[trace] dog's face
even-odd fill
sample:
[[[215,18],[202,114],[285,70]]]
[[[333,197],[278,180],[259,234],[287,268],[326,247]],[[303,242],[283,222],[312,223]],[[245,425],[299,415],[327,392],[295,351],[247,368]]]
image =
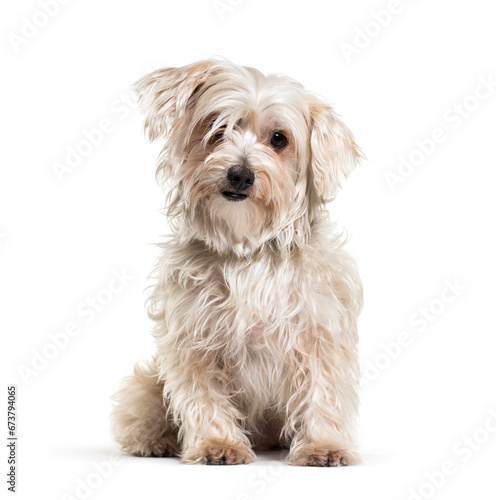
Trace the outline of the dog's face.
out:
[[[158,173],[170,183],[169,213],[175,220],[173,227],[181,238],[202,240],[217,251],[244,254],[255,250],[270,241],[289,246],[297,239],[304,239],[314,217],[327,198],[332,197],[360,155],[351,133],[326,104],[308,92],[297,82],[281,76],[265,76],[253,68],[242,67],[223,61],[205,61],[179,68],[169,68],[153,72],[138,83],[140,100],[146,116],[145,127],[151,140],[164,137],[165,145],[159,160]]]

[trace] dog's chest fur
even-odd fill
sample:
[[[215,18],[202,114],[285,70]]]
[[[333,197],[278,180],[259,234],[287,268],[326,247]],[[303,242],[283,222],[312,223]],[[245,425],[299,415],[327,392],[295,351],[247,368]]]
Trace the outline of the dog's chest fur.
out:
[[[310,330],[316,318],[319,303],[326,300],[327,292],[323,282],[312,278],[311,270],[305,271],[294,258],[281,259],[266,255],[248,262],[244,266],[235,265],[223,267],[223,272],[218,276],[220,288],[225,287],[226,299],[225,304],[227,312],[231,319],[230,335],[233,340],[242,343],[246,349],[259,349],[265,347],[281,347],[285,341],[302,329]]]
[[[234,389],[242,394],[243,401],[262,403],[259,408],[250,408],[257,413],[263,408],[277,408],[277,402],[281,400],[281,394],[287,391],[289,367],[295,354],[294,349],[303,344],[314,341],[320,327],[332,320],[332,315],[337,314],[336,299],[323,266],[320,277],[311,266],[307,266],[300,256],[283,259],[265,255],[249,261],[241,267],[238,262],[231,266],[225,264],[218,278],[219,291],[224,287],[226,315],[229,319],[225,336],[225,361],[233,376]]]
[[[268,349],[274,355],[280,355],[289,346],[318,330],[320,325],[328,326],[340,309],[339,284],[335,280],[329,263],[333,261],[329,254],[321,249],[309,248],[305,251],[283,257],[266,252],[244,259],[206,253],[204,247],[191,247],[186,253],[184,249],[168,247],[166,267],[171,271],[164,273],[170,277],[162,286],[165,316],[174,320],[169,329],[170,334],[180,327],[181,335],[194,336],[204,349],[221,350],[237,359],[254,355]]]

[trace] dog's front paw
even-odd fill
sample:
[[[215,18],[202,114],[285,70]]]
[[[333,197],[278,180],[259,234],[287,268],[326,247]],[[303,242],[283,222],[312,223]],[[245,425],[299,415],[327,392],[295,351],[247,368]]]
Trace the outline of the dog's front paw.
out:
[[[254,460],[255,456],[251,449],[243,445],[233,445],[226,443],[216,442],[207,443],[194,450],[188,450],[184,453],[182,461],[185,463],[192,463],[212,465],[228,465],[245,464],[250,463]]]
[[[343,450],[338,450],[321,447],[306,447],[290,453],[288,460],[289,465],[302,466],[335,467],[346,466],[356,464],[359,460],[357,454]]]

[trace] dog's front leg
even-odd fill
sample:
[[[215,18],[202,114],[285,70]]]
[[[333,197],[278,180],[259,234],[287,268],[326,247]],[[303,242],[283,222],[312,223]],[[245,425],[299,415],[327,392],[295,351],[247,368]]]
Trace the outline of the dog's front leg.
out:
[[[356,350],[354,345],[326,340],[319,338],[311,337],[293,356],[294,367],[291,385],[291,396],[287,406],[287,417],[285,433],[292,438],[288,460],[290,465],[319,466],[341,466],[358,462],[358,456],[354,449],[354,427],[357,410],[357,377]]]
[[[177,353],[173,363],[168,355],[169,362],[163,364],[166,373],[164,391],[170,402],[174,415],[179,422],[179,434],[182,444],[182,463],[199,463],[217,465],[251,463],[255,457],[248,439],[241,426],[243,416],[233,403],[228,391],[228,378],[226,372],[218,366],[214,354],[191,351]]]

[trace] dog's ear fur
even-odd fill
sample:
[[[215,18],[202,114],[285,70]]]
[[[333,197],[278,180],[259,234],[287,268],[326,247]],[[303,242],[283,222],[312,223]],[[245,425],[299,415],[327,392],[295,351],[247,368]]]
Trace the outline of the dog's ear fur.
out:
[[[310,148],[311,152],[310,161],[310,176],[318,196],[323,201],[332,199],[340,187],[342,182],[349,174],[357,163],[363,156],[355,141],[353,134],[343,122],[336,116],[331,107],[323,102],[312,99],[309,104],[310,114]]]
[[[194,106],[195,100],[200,89],[210,75],[220,68],[215,61],[207,61],[198,62],[184,67],[159,69],[145,76],[135,84],[138,95],[138,101],[145,116],[145,128],[148,138],[152,141],[160,137],[166,137],[168,132],[175,122]]]

